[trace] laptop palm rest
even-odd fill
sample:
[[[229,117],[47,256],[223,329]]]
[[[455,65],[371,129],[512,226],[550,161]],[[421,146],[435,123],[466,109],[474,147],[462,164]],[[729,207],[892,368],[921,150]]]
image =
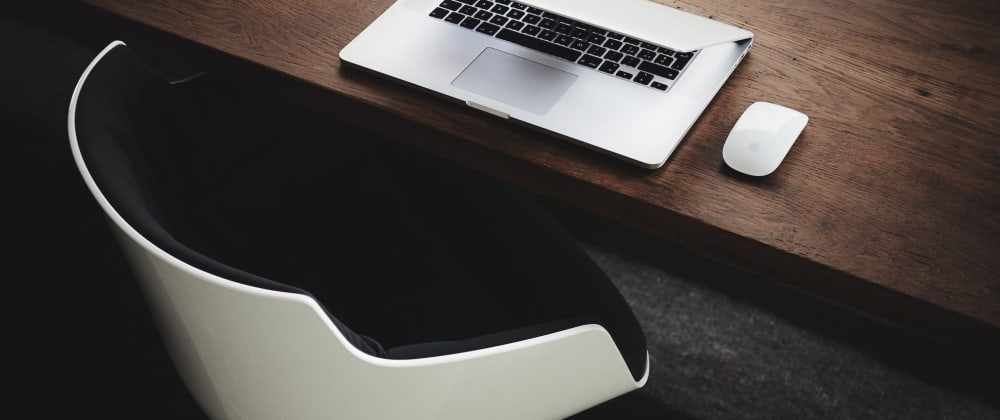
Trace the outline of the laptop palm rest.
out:
[[[486,48],[451,84],[455,86],[469,91],[539,115],[545,114],[577,79],[577,75],[501,51],[491,48]]]

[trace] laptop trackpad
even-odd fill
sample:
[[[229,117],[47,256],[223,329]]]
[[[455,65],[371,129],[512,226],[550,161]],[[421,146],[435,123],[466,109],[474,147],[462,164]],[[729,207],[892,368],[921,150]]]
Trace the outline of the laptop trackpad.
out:
[[[452,83],[452,85],[536,114],[545,114],[575,81],[579,76],[546,65],[491,48],[486,48]]]

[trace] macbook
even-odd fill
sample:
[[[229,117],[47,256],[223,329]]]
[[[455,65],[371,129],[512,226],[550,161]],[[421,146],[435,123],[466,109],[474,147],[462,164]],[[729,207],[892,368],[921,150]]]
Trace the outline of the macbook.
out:
[[[746,30],[645,0],[397,0],[339,53],[342,62],[448,97],[477,110],[520,123],[646,168],[661,168],[752,45],[753,34]]]

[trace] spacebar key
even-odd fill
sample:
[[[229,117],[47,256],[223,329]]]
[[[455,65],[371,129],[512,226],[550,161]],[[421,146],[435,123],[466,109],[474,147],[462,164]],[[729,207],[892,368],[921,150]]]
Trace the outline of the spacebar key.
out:
[[[495,35],[497,38],[512,42],[534,50],[553,55],[574,62],[582,56],[582,52],[548,42],[505,28]]]

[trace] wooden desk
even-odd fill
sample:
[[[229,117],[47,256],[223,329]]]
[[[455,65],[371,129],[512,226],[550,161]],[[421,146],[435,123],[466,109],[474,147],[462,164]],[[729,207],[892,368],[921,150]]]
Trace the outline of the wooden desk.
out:
[[[87,4],[121,18],[198,45],[265,74],[274,74],[300,82],[298,93],[324,109],[368,125],[377,132],[405,141],[609,218],[881,318],[987,354],[1000,354],[1000,41],[1000,3],[970,0],[940,2],[927,0],[767,1],[660,1],[668,5],[749,29],[756,34],[756,45],[665,166],[653,172],[635,167],[353,69],[342,69],[337,55],[341,48],[389,5],[391,0],[85,0]],[[760,180],[741,176],[726,168],[720,157],[724,138],[742,111],[754,101],[769,101],[800,109],[812,119],[779,171]]]

